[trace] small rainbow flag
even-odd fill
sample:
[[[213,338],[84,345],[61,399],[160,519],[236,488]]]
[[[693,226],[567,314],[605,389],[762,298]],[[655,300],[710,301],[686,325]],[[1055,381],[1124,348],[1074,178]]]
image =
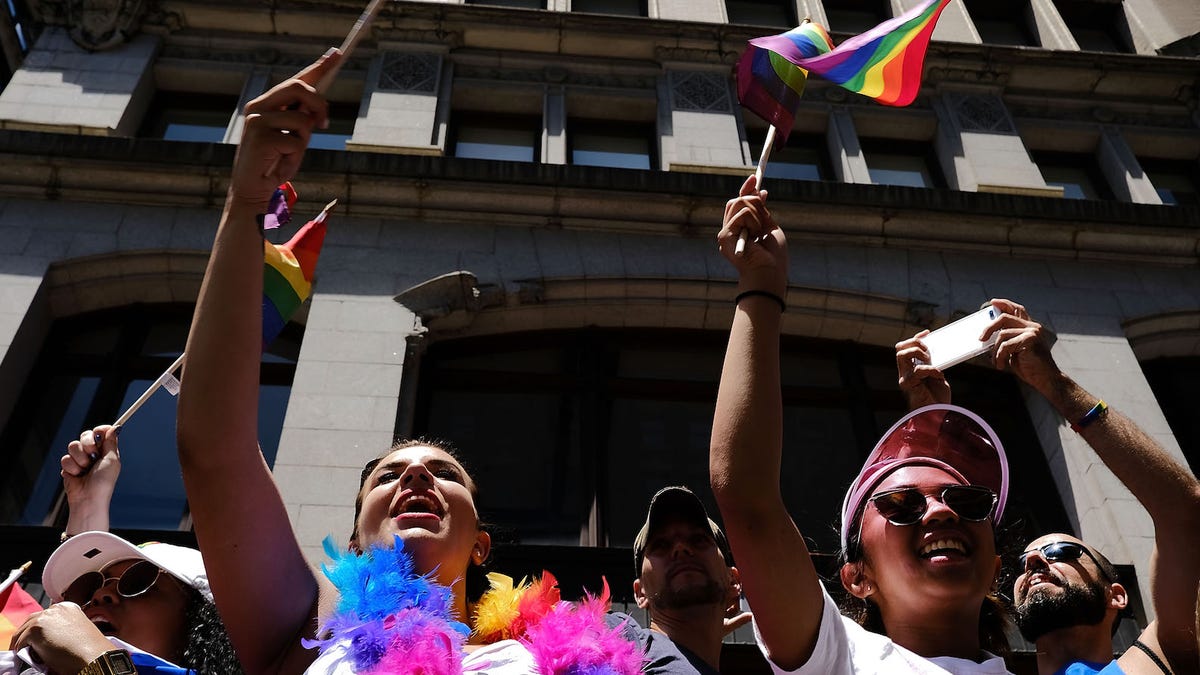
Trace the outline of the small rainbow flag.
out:
[[[291,316],[310,295],[317,262],[326,234],[325,222],[330,209],[337,203],[336,199],[327,205],[317,217],[307,223],[285,244],[276,245],[264,240],[263,333],[263,349],[267,347],[282,330]],[[290,192],[290,184],[285,184]]]
[[[0,649],[7,649],[13,635],[29,616],[44,609],[16,582],[18,578],[31,567],[29,562],[21,567],[13,570],[5,580],[0,583]]]
[[[736,71],[739,99],[745,107],[775,126],[779,135],[785,139],[789,133],[808,72],[819,75],[851,91],[870,97],[885,105],[906,106],[914,100],[920,86],[924,57],[932,32],[943,9],[950,0],[926,0],[922,4],[832,48],[828,35],[824,28],[806,20],[800,27],[781,34],[753,39],[738,63]]]

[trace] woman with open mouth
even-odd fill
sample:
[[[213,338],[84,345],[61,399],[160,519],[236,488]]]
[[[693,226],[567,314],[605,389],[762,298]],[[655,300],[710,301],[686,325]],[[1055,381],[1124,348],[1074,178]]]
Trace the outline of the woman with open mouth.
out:
[[[179,397],[177,431],[183,475],[198,541],[211,577],[216,600],[245,669],[253,673],[421,673],[431,675],[487,668],[488,673],[551,673],[551,663],[565,664],[577,672],[637,673],[641,666],[640,650],[603,622],[606,596],[576,604],[561,602],[552,578],[519,587],[486,580],[479,567],[490,554],[490,535],[479,525],[475,482],[445,443],[401,442],[363,468],[348,551],[325,546],[333,562],[320,580],[303,557],[277,487],[257,445],[257,402],[262,333],[263,239],[258,224],[279,184],[295,175],[313,129],[327,123],[328,105],[315,86],[326,73],[335,71],[342,54],[332,49],[323,58],[245,106],[246,121],[231,178],[227,200],[188,339],[184,383]]]

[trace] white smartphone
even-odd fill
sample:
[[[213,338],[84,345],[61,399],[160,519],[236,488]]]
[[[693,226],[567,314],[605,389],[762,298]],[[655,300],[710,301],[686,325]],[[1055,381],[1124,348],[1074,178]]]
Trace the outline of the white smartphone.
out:
[[[934,331],[921,339],[930,354],[930,365],[942,370],[972,358],[989,350],[997,341],[998,333],[993,333],[987,341],[981,341],[978,336],[1002,313],[990,304],[982,309]]]

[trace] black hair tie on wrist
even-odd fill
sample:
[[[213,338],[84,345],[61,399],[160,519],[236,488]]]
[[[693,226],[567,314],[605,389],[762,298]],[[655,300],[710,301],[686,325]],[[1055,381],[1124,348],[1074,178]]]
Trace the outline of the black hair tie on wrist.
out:
[[[780,296],[768,291],[755,289],[741,292],[735,298],[735,306],[739,304],[745,297],[759,296],[771,299],[779,305],[781,313],[786,312],[786,306],[785,302]]]

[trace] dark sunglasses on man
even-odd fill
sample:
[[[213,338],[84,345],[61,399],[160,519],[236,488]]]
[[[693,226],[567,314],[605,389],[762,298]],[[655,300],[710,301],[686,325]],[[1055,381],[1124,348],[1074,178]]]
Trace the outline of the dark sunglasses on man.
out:
[[[117,594],[124,598],[132,598],[143,594],[150,590],[157,581],[162,571],[157,565],[145,560],[140,560],[131,565],[119,576],[110,577],[105,573],[113,566],[125,560],[113,562],[98,571],[93,571],[82,574],[71,583],[63,593],[63,599],[77,604],[83,607],[91,603],[96,592],[111,581],[115,580]]]
[[[922,520],[928,510],[928,496],[918,488],[909,487],[885,491],[871,496],[868,500],[885,519],[895,526],[908,526],[917,524]],[[968,485],[949,485],[930,495],[955,512],[958,517],[964,521],[979,522],[986,520],[992,515],[997,502],[997,495],[991,490],[985,487]]]
[[[1044,544],[1037,548],[1022,553],[1018,559],[1022,570],[1027,569],[1027,561],[1034,552],[1039,553],[1047,562],[1074,562],[1085,554],[1092,560],[1096,568],[1105,579],[1112,581],[1102,565],[1088,548],[1078,543],[1066,541],[1059,541]]]

